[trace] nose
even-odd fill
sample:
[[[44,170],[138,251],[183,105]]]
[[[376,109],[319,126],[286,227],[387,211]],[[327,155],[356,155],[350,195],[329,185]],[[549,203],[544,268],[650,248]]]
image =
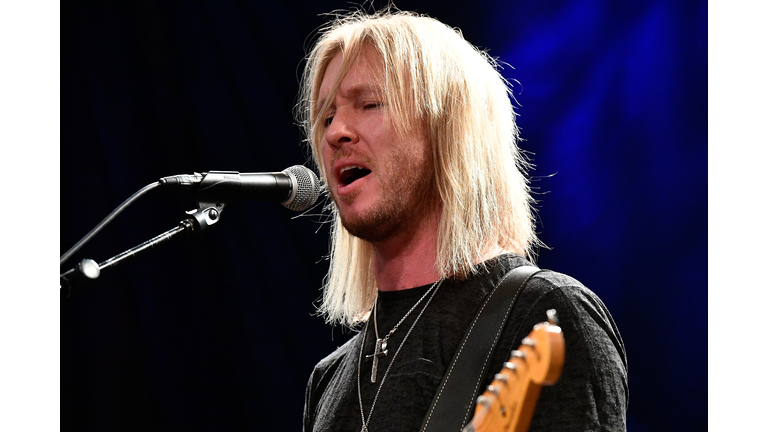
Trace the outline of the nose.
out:
[[[337,109],[329,124],[326,128],[325,133],[326,142],[334,149],[338,149],[345,144],[351,144],[357,142],[358,138],[355,128],[353,117],[346,109]]]

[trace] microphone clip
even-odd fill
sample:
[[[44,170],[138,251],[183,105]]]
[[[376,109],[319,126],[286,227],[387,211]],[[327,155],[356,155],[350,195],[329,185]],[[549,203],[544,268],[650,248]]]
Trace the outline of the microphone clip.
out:
[[[220,220],[221,214],[225,205],[224,203],[213,204],[203,203],[201,201],[200,206],[197,210],[190,210],[185,213],[193,217],[187,219],[187,221],[191,221],[193,225],[192,230],[194,232],[202,231],[216,224]]]
[[[214,225],[219,221],[224,208],[229,200],[225,201],[220,201],[221,197],[211,192],[215,190],[218,191],[217,186],[226,191],[227,184],[221,180],[229,177],[238,179],[239,186],[239,173],[234,171],[210,171],[202,174],[198,181],[191,183],[200,185],[196,192],[196,200],[198,205],[198,209],[185,212],[192,217],[185,220],[192,223],[191,232],[200,232]]]

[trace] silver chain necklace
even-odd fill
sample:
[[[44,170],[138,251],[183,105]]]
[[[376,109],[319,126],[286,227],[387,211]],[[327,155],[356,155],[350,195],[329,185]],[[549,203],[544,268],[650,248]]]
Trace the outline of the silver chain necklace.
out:
[[[396,358],[415,326],[437,292],[442,282],[442,278],[434,283],[383,339],[379,338],[377,324],[376,313],[378,298],[374,301],[373,312],[374,327],[377,339],[375,347],[374,353],[365,357],[373,359],[371,379],[371,383],[375,383],[379,359],[387,355],[387,343],[389,338],[404,321],[429,294],[429,298],[424,306],[415,319],[400,345],[393,356],[391,361],[384,374],[375,394],[371,407],[371,409],[366,419],[363,406],[360,379],[360,372],[368,325],[369,321],[366,321],[363,337],[359,354],[357,376],[358,397],[363,424],[361,432],[368,432],[368,425],[381,389],[388,374]]]

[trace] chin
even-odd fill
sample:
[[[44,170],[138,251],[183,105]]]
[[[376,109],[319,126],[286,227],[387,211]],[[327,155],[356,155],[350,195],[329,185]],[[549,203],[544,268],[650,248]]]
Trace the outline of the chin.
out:
[[[357,214],[350,214],[348,211],[346,215],[342,214],[341,219],[342,224],[349,233],[354,236],[363,240],[373,243],[380,242],[391,238],[407,227],[402,212],[395,212],[378,209],[371,209],[369,211]]]

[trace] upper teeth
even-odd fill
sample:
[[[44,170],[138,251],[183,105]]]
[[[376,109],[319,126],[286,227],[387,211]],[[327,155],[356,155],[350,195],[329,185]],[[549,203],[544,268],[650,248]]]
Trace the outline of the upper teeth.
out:
[[[340,171],[340,173],[342,173],[348,170],[355,169],[362,169],[361,167],[355,166],[345,166],[347,167],[343,167]]]

